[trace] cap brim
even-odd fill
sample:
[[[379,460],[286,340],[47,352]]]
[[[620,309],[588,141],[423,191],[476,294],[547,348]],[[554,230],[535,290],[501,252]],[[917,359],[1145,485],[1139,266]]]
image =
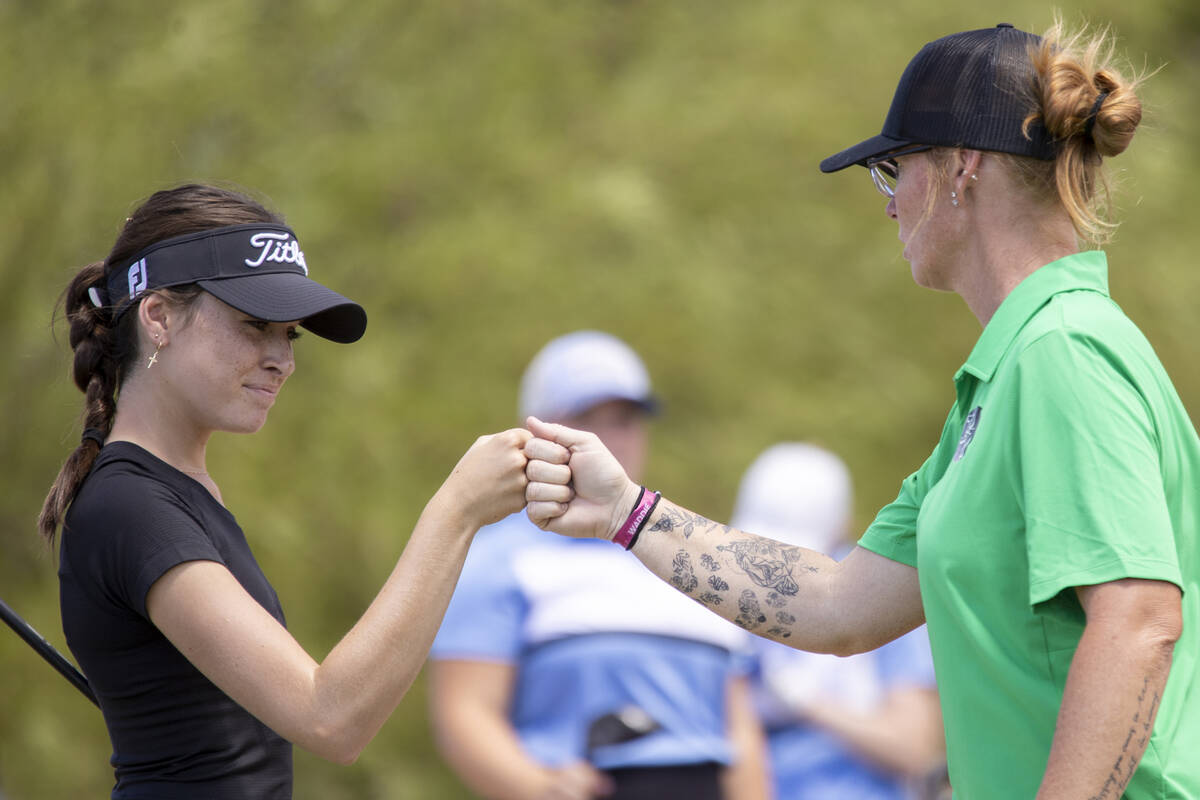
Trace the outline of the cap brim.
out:
[[[554,419],[574,417],[606,402],[615,401],[622,401],[631,403],[639,407],[649,416],[657,416],[661,411],[661,402],[658,397],[652,394],[644,396],[632,396],[627,393],[606,391],[608,392],[593,393],[574,398],[566,408],[552,409],[529,410],[523,416],[532,415],[547,419]]]
[[[820,164],[820,170],[825,173],[831,173],[856,164],[865,165],[866,160],[912,143],[908,140],[897,139],[881,134],[857,144],[823,160]]]
[[[278,322],[299,320],[302,326],[316,335],[340,343],[351,343],[361,338],[365,331],[367,320],[365,311],[356,303],[296,272],[278,272],[196,281],[201,288],[236,309],[263,320]]]

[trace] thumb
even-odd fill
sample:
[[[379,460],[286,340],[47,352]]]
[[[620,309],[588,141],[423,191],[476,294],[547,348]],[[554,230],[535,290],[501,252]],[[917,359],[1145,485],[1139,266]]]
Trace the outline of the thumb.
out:
[[[526,426],[536,437],[554,442],[568,448],[574,448],[584,444],[592,435],[586,432],[570,428],[560,424],[544,422],[536,417],[530,415],[526,420]]]

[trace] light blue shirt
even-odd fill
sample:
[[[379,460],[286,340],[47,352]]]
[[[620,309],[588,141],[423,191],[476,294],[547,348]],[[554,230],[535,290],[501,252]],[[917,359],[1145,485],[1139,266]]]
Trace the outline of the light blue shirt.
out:
[[[606,541],[569,539],[539,530],[521,512],[478,532],[431,653],[432,659],[494,661],[518,666],[510,718],[527,752],[538,762],[552,766],[586,758],[602,768],[731,761],[725,706],[728,682],[744,668],[749,635],[658,580],[633,555]],[[587,753],[586,732],[591,720],[630,705],[640,708],[660,724],[661,730],[634,741]]]

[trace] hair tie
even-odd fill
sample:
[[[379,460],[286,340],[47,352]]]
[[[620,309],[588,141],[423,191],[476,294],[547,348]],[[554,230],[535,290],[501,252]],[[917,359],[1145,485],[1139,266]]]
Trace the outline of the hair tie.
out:
[[[1086,120],[1083,133],[1085,137],[1091,137],[1095,121],[1098,113],[1104,101],[1110,94],[1108,91],[1101,91],[1097,97],[1092,107]]]
[[[106,436],[101,430],[90,427],[83,430],[81,438],[81,444],[89,440],[94,441],[98,448],[103,448]]]

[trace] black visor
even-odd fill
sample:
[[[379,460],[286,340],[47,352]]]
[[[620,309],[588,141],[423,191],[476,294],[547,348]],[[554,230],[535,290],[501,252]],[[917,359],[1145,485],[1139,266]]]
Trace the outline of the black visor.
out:
[[[107,282],[107,304],[112,306],[117,318],[142,294],[151,289],[195,283],[230,306],[259,319],[275,322],[299,320],[303,327],[324,338],[343,343],[355,342],[365,333],[366,313],[359,305],[309,278],[304,255],[294,234],[287,226],[272,224],[246,224],[213,229],[163,240],[139,252],[126,268],[111,272]]]

